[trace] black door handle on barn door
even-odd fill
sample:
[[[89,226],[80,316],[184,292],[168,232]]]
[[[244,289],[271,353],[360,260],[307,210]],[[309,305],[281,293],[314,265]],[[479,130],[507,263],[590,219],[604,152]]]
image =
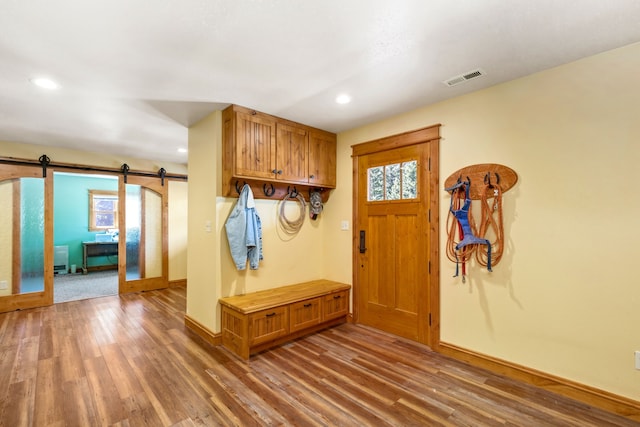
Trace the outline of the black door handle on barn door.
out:
[[[359,251],[361,254],[366,252],[366,243],[365,232],[364,230],[360,230],[360,242]]]

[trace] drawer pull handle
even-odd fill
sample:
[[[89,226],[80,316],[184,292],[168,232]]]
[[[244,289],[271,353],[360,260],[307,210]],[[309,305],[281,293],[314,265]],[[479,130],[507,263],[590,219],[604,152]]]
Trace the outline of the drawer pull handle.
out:
[[[336,295],[332,297],[335,299],[340,299],[341,297],[341,295]]]
[[[274,311],[273,313],[267,314],[266,313],[265,317],[272,317],[276,315],[276,314]]]
[[[312,306],[312,304],[310,303],[306,304],[304,304],[303,307],[307,308]]]

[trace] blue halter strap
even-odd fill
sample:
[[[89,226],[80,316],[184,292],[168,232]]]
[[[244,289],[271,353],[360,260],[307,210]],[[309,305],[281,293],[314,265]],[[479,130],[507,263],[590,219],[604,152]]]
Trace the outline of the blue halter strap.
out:
[[[469,221],[469,211],[471,203],[469,196],[470,181],[458,181],[455,185],[445,189],[447,191],[452,191],[452,196],[450,206],[450,211],[458,221],[463,231],[463,238],[455,247],[456,251],[457,251],[468,245],[477,244],[488,245],[487,255],[488,255],[487,267],[488,271],[492,271],[491,264],[491,243],[486,239],[480,238],[474,235],[473,234]],[[453,192],[462,187],[464,187],[465,193],[465,199],[462,208],[455,210],[453,208]],[[456,277],[458,274],[458,266],[456,262]]]

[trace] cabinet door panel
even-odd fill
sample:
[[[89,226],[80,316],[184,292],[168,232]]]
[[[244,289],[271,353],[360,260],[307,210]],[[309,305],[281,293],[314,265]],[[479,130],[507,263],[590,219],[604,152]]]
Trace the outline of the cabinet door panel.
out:
[[[270,341],[287,334],[289,328],[288,307],[279,307],[257,312],[250,315],[249,324],[249,342],[251,346]]]
[[[349,291],[341,291],[326,296],[323,303],[324,308],[323,317],[323,321],[325,321],[345,315],[348,313],[349,303]]]
[[[336,136],[327,132],[314,131],[310,131],[309,146],[309,183],[319,187],[323,187],[336,188],[336,153],[337,145]]]
[[[306,183],[308,179],[308,154],[309,132],[305,129],[282,124],[277,124],[277,174],[276,178],[280,180],[301,182]]]
[[[235,165],[236,175],[240,176],[260,178],[273,179],[276,167],[275,122],[259,115],[254,115],[238,112],[236,117],[237,123],[236,133],[237,132],[235,152]]]
[[[245,359],[249,357],[249,349],[247,333],[248,325],[248,316],[224,306],[222,308],[222,339],[223,345],[231,350]]]
[[[313,326],[321,322],[321,298],[314,298],[316,299],[307,300],[296,303],[290,305],[290,333],[300,330]]]

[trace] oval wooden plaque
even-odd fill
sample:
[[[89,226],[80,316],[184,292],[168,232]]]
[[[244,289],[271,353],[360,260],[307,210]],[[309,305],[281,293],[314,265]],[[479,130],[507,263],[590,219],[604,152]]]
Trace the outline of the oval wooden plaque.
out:
[[[488,173],[492,184],[496,184],[499,175],[499,183],[503,193],[506,192],[514,186],[518,178],[516,172],[510,168],[506,166],[498,164],[486,163],[467,166],[456,171],[449,176],[445,181],[444,188],[448,188],[456,184],[459,178],[464,181],[469,178],[471,183],[469,193],[470,199],[476,200],[480,199],[480,191],[484,184],[485,178]]]

